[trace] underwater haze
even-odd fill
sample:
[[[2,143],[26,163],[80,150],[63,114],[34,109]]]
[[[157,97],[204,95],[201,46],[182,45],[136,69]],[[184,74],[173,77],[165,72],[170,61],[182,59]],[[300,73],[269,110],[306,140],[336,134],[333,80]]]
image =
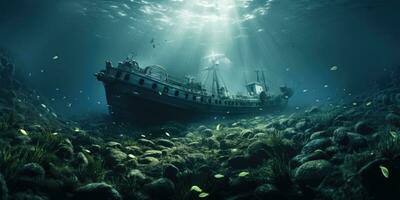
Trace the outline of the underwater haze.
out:
[[[400,193],[400,0],[0,0],[0,200],[278,200],[397,200]]]
[[[289,103],[294,106],[302,106],[322,102],[340,100],[350,93],[368,90],[372,81],[387,69],[400,64],[399,34],[399,2],[395,0],[368,0],[356,1],[350,0],[320,1],[302,0],[298,1],[282,0],[203,0],[199,1],[179,0],[148,1],[142,0],[91,1],[87,0],[43,0],[37,1],[23,0],[9,1],[0,2],[0,45],[12,54],[18,66],[17,70],[25,82],[52,100],[51,105],[64,114],[74,114],[91,111],[106,111],[106,101],[102,86],[93,78],[93,74],[103,68],[107,59],[115,64],[129,56],[133,56],[141,66],[156,64],[164,66],[172,76],[182,77],[186,75],[199,76],[202,58],[211,54],[223,54],[231,62],[222,68],[223,78],[231,92],[243,92],[245,81],[255,80],[254,70],[259,69],[265,70],[267,83],[272,89],[284,85],[295,88],[296,94]],[[337,66],[338,70],[330,71],[333,66]]]

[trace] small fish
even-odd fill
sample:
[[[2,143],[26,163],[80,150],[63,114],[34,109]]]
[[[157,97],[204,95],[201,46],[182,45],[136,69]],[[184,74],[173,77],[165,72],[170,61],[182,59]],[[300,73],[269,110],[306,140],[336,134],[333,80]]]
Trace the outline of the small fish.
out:
[[[55,136],[59,134],[60,133],[55,132],[51,134],[54,136]]]
[[[144,138],[147,136],[143,134],[139,135]]]
[[[74,128],[74,132],[80,132],[80,128],[76,127]]]
[[[165,135],[169,137],[170,137],[170,134],[167,132],[165,132]]]
[[[128,157],[132,159],[135,159],[137,157],[132,154],[128,154]]]
[[[373,102],[368,102],[367,101],[366,106],[370,106],[372,103]]]
[[[27,131],[23,129],[19,129],[19,132],[23,135],[27,136],[28,134],[28,132]]]
[[[221,130],[222,127],[221,124],[218,124],[216,127],[217,132],[218,131]]]
[[[307,89],[303,89],[303,93],[305,93],[309,91]]]
[[[332,66],[330,69],[330,71],[334,71],[338,70],[338,68],[335,64],[335,66]]]
[[[242,172],[241,172],[237,175],[240,177],[244,177],[250,174],[248,173],[250,172],[244,171]]]
[[[390,135],[394,138],[397,138],[398,136],[398,134],[394,131],[389,131]]]
[[[51,59],[56,60],[60,57],[56,55],[57,56],[55,56]]]
[[[324,85],[324,88],[328,88],[328,85]]]
[[[204,198],[208,196],[209,196],[209,194],[204,192],[203,192],[199,194],[199,198]]]
[[[352,105],[355,106],[357,105],[357,102],[353,102]]]
[[[220,174],[217,174],[213,176],[217,179],[224,178],[224,175]]]
[[[91,152],[91,151],[87,149],[83,149],[83,151],[90,154]]]
[[[195,191],[201,193],[202,191],[202,190],[199,186],[195,185],[191,187],[190,191]]]
[[[47,108],[45,104],[41,104],[41,107],[46,108]]]
[[[383,176],[386,178],[389,178],[389,170],[384,166],[380,165],[379,167]]]

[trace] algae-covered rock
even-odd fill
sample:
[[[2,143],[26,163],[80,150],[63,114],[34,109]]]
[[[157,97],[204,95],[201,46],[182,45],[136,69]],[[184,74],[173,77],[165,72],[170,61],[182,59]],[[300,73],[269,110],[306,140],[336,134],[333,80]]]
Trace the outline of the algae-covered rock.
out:
[[[105,160],[108,164],[112,165],[116,165],[120,163],[126,159],[127,158],[127,154],[117,149],[111,148],[107,148],[106,151],[105,156]]]
[[[322,139],[318,139],[312,140],[305,145],[302,150],[303,153],[308,154],[306,153],[311,153],[318,149],[324,150],[327,147],[331,145],[331,140],[328,138],[320,138]]]
[[[45,169],[44,171],[43,167],[36,163],[29,163],[24,165],[17,171],[18,176],[22,177],[33,178],[37,178],[39,179],[44,178],[45,174]]]
[[[299,167],[296,169],[294,179],[295,177],[295,181],[301,185],[305,185],[312,186],[314,187],[319,185],[324,178],[326,176],[331,172],[332,168],[332,166],[330,162],[325,160],[312,160],[314,161],[309,161],[303,164]]]
[[[164,166],[164,169],[163,176],[172,180],[175,180],[177,176],[178,172],[179,174],[179,170],[175,165],[171,164],[168,164]]]
[[[150,196],[154,199],[171,199],[171,198],[174,194],[175,190],[175,186],[173,182],[167,178],[160,178],[148,184],[146,184],[144,188]]]
[[[265,199],[272,200],[280,200],[284,198],[283,194],[273,185],[271,184],[264,184],[262,185],[257,187],[255,191],[254,192],[254,196],[257,198],[255,199],[263,200],[267,200]]]
[[[365,121],[361,121],[357,123],[356,123],[354,127],[354,130],[358,133],[363,135],[367,135],[372,133],[373,132],[373,128],[371,127],[370,123],[369,123]]]
[[[105,183],[101,182],[99,183],[91,183],[78,188],[75,192],[74,196],[76,200],[85,200],[89,199],[104,200],[122,200],[122,198],[119,192],[110,185],[109,185]]]
[[[168,147],[170,148],[175,146],[174,142],[171,141],[167,139],[158,139],[156,142],[157,145],[159,145],[163,146]]]

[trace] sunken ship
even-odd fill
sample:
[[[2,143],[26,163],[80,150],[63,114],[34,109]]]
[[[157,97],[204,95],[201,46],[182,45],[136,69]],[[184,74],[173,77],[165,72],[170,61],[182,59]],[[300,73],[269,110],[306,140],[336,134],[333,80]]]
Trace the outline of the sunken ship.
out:
[[[257,71],[257,81],[252,82],[245,84],[247,91],[247,95],[230,95],[226,87],[220,79],[218,69],[218,62],[215,62],[210,66],[205,69],[212,78],[211,89],[207,90],[201,82],[194,81],[194,77],[187,77],[183,80],[179,80],[170,76],[163,66],[157,65],[142,67],[133,59],[127,58],[125,61],[118,63],[118,67],[114,67],[111,62],[107,61],[105,69],[95,74],[96,78],[104,84],[107,102],[110,114],[114,116],[130,119],[141,120],[184,119],[192,118],[196,116],[205,115],[221,116],[243,114],[257,114],[285,108],[289,99],[293,94],[292,89],[285,86],[281,87],[279,94],[273,95],[269,94],[263,72]]]

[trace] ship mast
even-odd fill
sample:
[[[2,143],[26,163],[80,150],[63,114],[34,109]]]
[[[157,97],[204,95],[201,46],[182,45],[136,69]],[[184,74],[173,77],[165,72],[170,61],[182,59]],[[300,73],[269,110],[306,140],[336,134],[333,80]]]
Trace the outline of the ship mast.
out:
[[[217,70],[218,62],[215,62],[211,68],[213,74],[212,85],[212,93],[217,95],[218,97],[220,94],[220,88],[219,79],[217,74]]]

